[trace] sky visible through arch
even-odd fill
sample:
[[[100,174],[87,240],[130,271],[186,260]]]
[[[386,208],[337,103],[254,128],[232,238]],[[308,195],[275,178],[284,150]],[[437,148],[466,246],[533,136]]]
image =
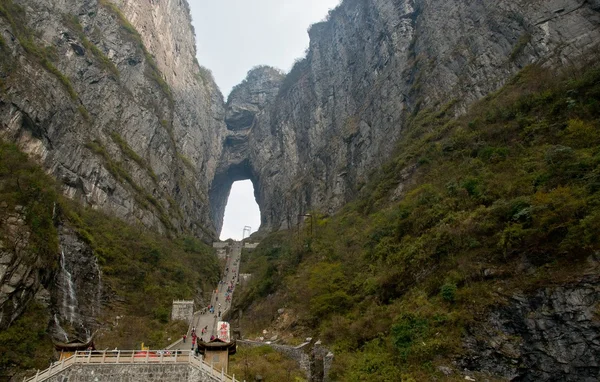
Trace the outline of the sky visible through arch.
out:
[[[307,30],[310,25],[325,18],[329,10],[339,4],[340,0],[188,0],[191,8],[198,48],[197,55],[199,63],[211,70],[225,98],[233,87],[244,79],[248,70],[257,65],[269,65],[286,71],[290,70],[295,60],[304,56],[309,43]],[[234,182],[226,210],[221,239],[241,239],[244,226],[250,226],[254,232],[260,227],[260,215],[254,199],[252,182]]]

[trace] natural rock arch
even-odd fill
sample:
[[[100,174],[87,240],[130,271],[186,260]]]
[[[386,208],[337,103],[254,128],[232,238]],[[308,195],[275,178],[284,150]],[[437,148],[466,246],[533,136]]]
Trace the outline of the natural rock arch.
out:
[[[253,162],[253,151],[251,145],[251,137],[256,118],[277,95],[284,77],[282,71],[266,66],[261,66],[250,70],[246,79],[232,90],[228,100],[225,120],[227,127],[227,135],[224,140],[221,155],[209,193],[211,219],[218,234],[222,229],[224,214],[233,182],[244,180],[249,180],[253,182],[255,199],[261,212],[261,225],[265,222],[263,214],[265,204],[261,194],[260,174]]]
[[[211,210],[211,218],[215,227],[217,234],[221,232],[225,210],[230,194],[232,186],[236,181],[249,180],[252,182],[254,189],[254,196],[261,211],[258,178],[253,170],[249,160],[245,158],[242,162],[229,165],[221,170],[215,175],[209,195]]]

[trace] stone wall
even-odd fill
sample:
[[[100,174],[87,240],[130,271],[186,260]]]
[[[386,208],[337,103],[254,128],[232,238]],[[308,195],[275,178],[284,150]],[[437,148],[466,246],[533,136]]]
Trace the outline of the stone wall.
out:
[[[144,364],[142,365],[75,365],[52,377],[47,380],[49,382],[91,382],[100,381],[123,382],[216,382],[221,380],[219,378],[211,376],[189,365],[163,365]]]
[[[180,320],[185,321],[191,323],[194,313],[194,301],[173,301],[171,320]]]

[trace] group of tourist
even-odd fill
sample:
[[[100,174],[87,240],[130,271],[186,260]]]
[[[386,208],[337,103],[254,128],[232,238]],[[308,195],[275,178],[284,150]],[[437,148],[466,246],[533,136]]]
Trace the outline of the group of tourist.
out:
[[[203,342],[204,342],[203,335],[207,333],[208,329],[208,325],[205,326],[205,327],[201,329],[201,337],[198,337],[196,333],[196,327],[193,327],[191,331],[192,343],[191,350],[194,350],[196,346],[196,343]],[[182,338],[184,344],[185,342],[186,344],[187,335],[188,334],[184,334]]]

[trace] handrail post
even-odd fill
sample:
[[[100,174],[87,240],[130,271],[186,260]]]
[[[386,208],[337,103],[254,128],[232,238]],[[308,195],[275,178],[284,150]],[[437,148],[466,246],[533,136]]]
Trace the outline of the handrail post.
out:
[[[105,364],[106,358],[106,350],[104,350],[102,360],[102,364]]]
[[[177,360],[178,350],[175,350],[175,359],[174,357],[175,361],[173,362],[177,363]]]
[[[91,356],[91,352],[92,354],[91,350],[88,351],[87,360],[88,365],[90,362]]]
[[[39,372],[39,368],[36,373],[35,380],[33,381],[37,382],[38,380]]]
[[[149,350],[146,351],[146,356],[145,363],[148,363],[149,357]]]
[[[119,364],[120,354],[121,351],[119,350],[118,349],[117,354],[116,364]]]
[[[135,351],[132,351],[131,360],[132,365],[134,362],[135,364],[135,357],[134,359],[135,353]]]
[[[161,350],[160,359],[159,363],[162,364],[163,362],[164,352],[162,351]]]

